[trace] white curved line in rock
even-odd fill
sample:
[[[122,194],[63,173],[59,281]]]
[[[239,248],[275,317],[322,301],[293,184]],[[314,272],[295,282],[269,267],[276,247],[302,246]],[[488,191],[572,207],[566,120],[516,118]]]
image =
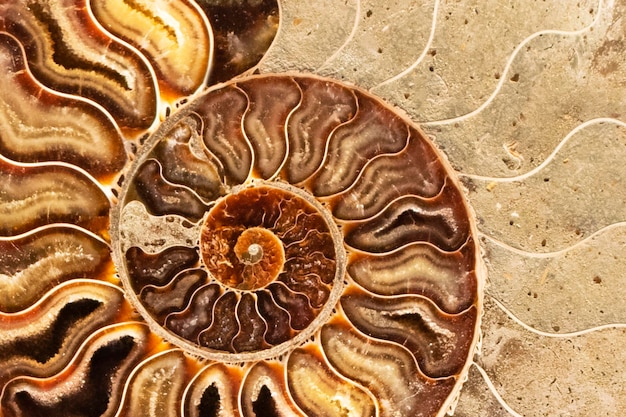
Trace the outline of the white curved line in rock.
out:
[[[530,258],[543,259],[556,257],[564,254],[576,248],[585,244],[597,236],[612,229],[622,227],[626,227],[626,221],[611,224],[599,229],[583,239],[570,246],[557,251],[540,253],[536,252],[531,252],[516,248],[505,243],[491,236],[480,230],[477,235],[481,238],[487,239],[495,245],[514,253],[523,256]]]
[[[626,122],[612,118],[596,118],[587,121],[579,125],[570,131],[560,142],[553,151],[542,163],[526,173],[511,177],[491,177],[472,174],[458,173],[460,177],[468,178],[476,180],[493,182],[506,183],[522,181],[538,173],[550,163],[551,163],[563,146],[575,135],[587,127],[599,124],[608,123],[626,128]]]
[[[611,323],[597,326],[573,332],[565,333],[551,333],[538,330],[526,324],[518,318],[498,300],[492,296],[487,295],[510,319],[526,330],[534,334],[545,337],[554,338],[559,338],[564,339],[581,336],[590,333],[608,329],[626,329],[626,323]]]
[[[495,89],[485,102],[474,110],[464,115],[458,116],[453,118],[436,121],[420,123],[423,126],[431,126],[446,125],[459,122],[471,118],[489,106],[498,94],[507,79],[506,75],[518,54],[529,42],[538,37],[545,35],[577,36],[593,29],[600,19],[604,8],[604,0],[598,0],[598,4],[597,13],[593,21],[587,26],[575,31],[553,30],[554,29],[538,31],[532,34],[518,44],[507,61]]]
[[[494,396],[503,408],[510,414],[515,417],[524,417],[511,408],[504,400],[500,395],[492,382],[486,372],[481,366],[474,362],[473,364],[483,378],[486,384]]]
[[[418,57],[415,62],[403,71],[371,88],[369,91],[373,92],[377,89],[383,86],[391,83],[405,76],[415,69],[423,60],[430,48],[434,39],[435,35],[438,11],[440,2],[440,0],[435,0],[433,11],[431,30],[426,44],[422,52]]]
[[[356,34],[359,24],[359,19],[361,15],[361,0],[356,0],[356,8],[354,22],[351,31],[346,39],[342,45],[315,70],[315,73],[319,73],[328,66],[335,59],[352,40]]]

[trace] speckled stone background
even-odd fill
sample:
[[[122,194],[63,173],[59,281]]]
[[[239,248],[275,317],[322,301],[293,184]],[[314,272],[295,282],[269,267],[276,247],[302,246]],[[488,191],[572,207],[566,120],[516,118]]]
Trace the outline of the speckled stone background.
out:
[[[260,67],[261,72],[303,71],[334,77],[364,87],[406,112],[425,129],[458,172],[477,217],[488,274],[481,354],[477,356],[456,408],[455,416],[625,416],[626,410],[626,194],[626,1],[595,0],[481,1],[388,1],[330,0],[314,2],[287,0],[280,2],[282,16],[278,36]]]

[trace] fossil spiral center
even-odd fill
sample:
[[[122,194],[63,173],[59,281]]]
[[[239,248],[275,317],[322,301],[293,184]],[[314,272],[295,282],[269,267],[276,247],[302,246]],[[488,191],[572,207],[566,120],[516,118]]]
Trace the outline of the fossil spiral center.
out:
[[[287,239],[287,244],[291,243],[287,234],[276,221],[282,216],[287,217],[292,216],[297,217],[297,213],[313,212],[309,204],[303,199],[284,190],[264,186],[246,189],[236,194],[226,197],[211,209],[203,226],[200,241],[200,249],[204,263],[214,278],[226,286],[238,290],[256,290],[264,287],[278,278],[285,266],[285,251],[283,239]],[[314,215],[316,230],[322,233],[329,233],[328,227],[319,215]],[[281,213],[282,200],[290,201],[291,213]]]
[[[243,233],[237,241],[234,250],[239,260],[245,264],[250,265],[256,264],[263,259],[263,247],[256,243],[249,243],[250,240],[256,238],[264,238],[264,229],[259,229],[257,230],[250,230]],[[253,237],[250,235],[257,235]]]
[[[301,189],[279,181],[256,180],[233,188],[193,215],[194,223],[173,216],[157,217],[140,208],[137,201],[129,201],[120,218],[123,233],[139,224],[146,225],[141,236],[124,235],[121,247],[126,273],[123,277],[127,284],[136,307],[168,339],[204,356],[221,360],[247,360],[276,355],[309,337],[330,315],[342,291],[345,270],[344,249],[338,230],[326,208]],[[143,172],[154,160],[148,159],[130,179],[129,194],[134,199],[133,189],[141,199],[142,191],[136,184],[142,180]],[[177,206],[163,213],[183,212]],[[158,246],[163,248],[155,251],[152,247]]]

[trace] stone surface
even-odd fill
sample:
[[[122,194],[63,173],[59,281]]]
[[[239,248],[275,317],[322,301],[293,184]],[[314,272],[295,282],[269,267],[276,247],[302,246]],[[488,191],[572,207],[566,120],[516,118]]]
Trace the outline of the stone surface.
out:
[[[626,315],[625,296],[626,191],[623,186],[626,175],[626,66],[623,59],[626,48],[626,1],[580,1],[442,2],[437,0],[418,2],[329,1],[310,3],[288,0],[280,4],[284,19],[275,43],[259,67],[260,71],[312,71],[361,85],[405,111],[414,120],[419,122],[458,171],[478,220],[488,273],[482,349],[458,402],[455,416],[554,416],[623,415],[626,411],[623,371]]]
[[[244,42],[262,49],[278,26],[278,34],[264,58],[249,73],[312,73],[337,79],[377,95],[418,123],[454,167],[476,217],[486,273],[482,339],[463,389],[449,411],[459,417],[626,416],[625,358],[626,354],[626,163],[626,0],[471,0],[279,0],[280,23],[274,10],[260,15],[258,36],[219,30],[221,44]],[[7,127],[0,164],[10,165],[6,155],[21,162],[4,171],[5,205],[0,195],[0,211],[15,212],[16,201],[36,210],[21,212],[0,236],[1,311],[4,351],[17,366],[0,366],[0,378],[8,379],[0,397],[3,412],[30,391],[66,416],[75,407],[111,414],[128,397],[129,412],[147,402],[153,416],[166,409],[173,415],[204,401],[203,389],[182,389],[189,377],[215,389],[214,404],[231,416],[237,407],[236,389],[222,381],[242,382],[246,368],[217,362],[202,369],[149,334],[157,329],[138,323],[130,305],[121,305],[120,284],[109,256],[108,199],[117,204],[122,177],[115,174],[126,162],[125,145],[133,161],[144,134],[177,107],[174,84],[189,75],[184,58],[169,60],[149,44],[151,35],[133,45],[145,51],[149,59],[137,58],[125,42],[112,41],[95,26],[84,29],[96,0],[57,0],[49,3],[32,1],[0,2],[1,60],[7,69],[6,94],[0,94],[0,124]],[[302,347],[288,369],[304,382],[293,388],[303,408],[335,410],[316,414],[336,414],[340,403],[322,404],[306,400],[307,370],[317,369],[332,393],[342,386],[371,415],[370,391],[383,396],[393,409],[406,415],[437,396],[402,379],[417,373],[412,360],[400,346],[369,341],[356,331],[346,333],[338,321],[326,327],[323,336],[330,349],[324,360],[343,364],[338,375],[326,374],[321,351]],[[196,246],[201,227],[161,211],[153,213],[131,203],[125,207],[120,225],[127,245],[142,245],[142,252],[130,252],[133,258],[149,259],[173,243]],[[169,156],[140,166],[144,183],[163,169],[173,176],[205,164],[199,194],[209,199],[223,194],[218,169],[201,151],[200,136],[192,132],[206,121],[192,116],[172,131],[176,140],[154,151]],[[257,390],[255,400],[241,399],[248,414],[265,401],[297,415],[286,397],[268,395],[269,390],[286,395],[278,369],[262,364],[245,376],[247,386]],[[193,291],[205,275],[197,271],[181,276],[180,285],[165,288],[154,284],[143,294],[158,316],[184,303],[184,296],[161,303],[160,290]],[[246,112],[262,120],[262,94],[240,85],[225,106],[241,117]],[[210,286],[198,296],[198,308],[174,323],[182,334],[199,317],[204,320],[217,290]],[[176,33],[176,42],[206,51],[198,39],[208,40],[201,30]],[[208,205],[192,198],[175,213],[201,219]],[[53,43],[81,58],[80,65],[57,66]],[[283,162],[279,152],[260,147],[274,170],[254,165],[268,179]],[[73,339],[70,344],[45,343],[52,321]],[[219,79],[227,79],[252,61],[235,53]],[[241,134],[232,153],[218,147],[211,151],[253,161]],[[354,315],[371,313],[366,300],[355,298],[339,306]],[[259,317],[251,295],[241,304],[251,330]],[[285,96],[284,120],[293,113],[304,87],[292,85],[291,105]],[[144,199],[173,190],[188,196],[184,189],[170,187],[165,176]],[[321,174],[310,185],[328,197],[334,184]],[[177,89],[187,96],[208,76],[201,67],[191,83]],[[385,368],[367,358],[368,352],[393,353]],[[239,352],[258,349],[232,334],[228,343]],[[434,282],[447,284],[438,270],[454,270],[450,256],[441,269],[428,269]],[[99,122],[111,136],[86,135],[83,127]],[[160,93],[147,62],[162,62]],[[34,188],[20,180],[40,172],[47,182]],[[247,174],[234,163],[228,181],[242,183]],[[65,201],[84,208],[73,218],[57,205]],[[194,15],[195,2],[176,2],[182,16]],[[67,190],[84,190],[99,198],[71,199]],[[122,38],[130,18],[110,21]],[[242,242],[241,259],[251,261],[253,245]],[[181,265],[193,264],[197,259],[175,249]],[[45,124],[30,117],[44,108],[49,112]],[[406,304],[406,311],[428,312],[422,303]],[[175,154],[178,140],[190,141],[186,152]],[[153,279],[155,267],[136,274],[143,280]],[[232,296],[218,308],[236,312]],[[219,1],[253,7],[257,0]],[[55,121],[73,120],[63,135]],[[345,355],[350,344],[359,345],[358,356]],[[82,392],[95,392],[96,404],[85,401]],[[17,146],[15,137],[30,137],[27,147]],[[100,281],[85,297],[84,286],[95,279]],[[93,315],[100,316],[92,328],[82,323]],[[172,85],[163,82],[166,70],[173,70]],[[24,349],[32,340],[48,349]],[[304,295],[287,304],[295,312]],[[451,386],[456,380],[452,377],[433,383]],[[63,382],[49,390],[53,374]],[[223,338],[210,336],[198,341],[207,344]],[[287,324],[288,312],[273,314]],[[275,332],[273,339],[278,346],[284,333]],[[335,180],[343,180],[340,170],[331,170]],[[287,169],[302,170],[299,159]],[[27,319],[41,332],[21,325]],[[102,108],[111,116],[92,116]],[[364,232],[361,243],[366,247],[370,236]],[[346,389],[349,376],[359,381]],[[141,8],[149,0],[129,2]],[[32,304],[52,288],[39,305]],[[119,371],[90,372],[103,367]],[[338,88],[328,95],[339,100]],[[195,161],[184,166],[184,155]],[[197,0],[208,7],[213,0]],[[98,71],[84,71],[90,63]],[[380,131],[393,131],[388,123]]]

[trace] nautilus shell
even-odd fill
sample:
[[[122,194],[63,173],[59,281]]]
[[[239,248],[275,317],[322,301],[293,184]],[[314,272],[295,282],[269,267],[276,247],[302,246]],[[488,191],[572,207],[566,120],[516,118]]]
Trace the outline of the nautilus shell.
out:
[[[278,10],[266,1],[256,5],[179,2],[55,0],[50,2],[21,0],[0,6],[0,131],[0,355],[1,415],[10,416],[128,415],[181,416],[439,416],[452,409],[476,349],[482,303],[479,250],[470,211],[450,167],[418,126],[364,90],[322,77],[303,74],[238,74],[257,63],[275,33]],[[246,29],[228,27],[226,11],[260,16]]]

